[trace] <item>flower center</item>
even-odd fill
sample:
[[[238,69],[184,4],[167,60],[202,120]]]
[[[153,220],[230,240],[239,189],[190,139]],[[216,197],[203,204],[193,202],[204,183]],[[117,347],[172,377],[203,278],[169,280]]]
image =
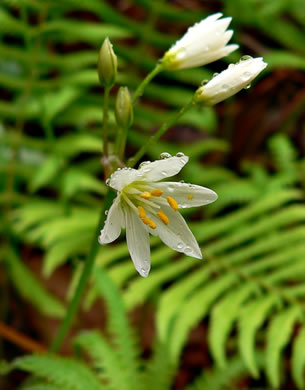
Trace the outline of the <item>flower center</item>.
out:
[[[147,212],[156,217],[165,225],[168,225],[170,221],[168,216],[166,214],[161,208],[162,205],[169,205],[174,211],[178,211],[178,203],[172,196],[163,197],[163,190],[156,188],[154,188],[147,183],[142,182],[136,183],[135,182],[130,185],[125,187],[121,193],[121,195],[125,201],[131,208],[134,212],[135,211],[144,224],[148,226],[152,229],[156,229],[157,223],[147,216]]]

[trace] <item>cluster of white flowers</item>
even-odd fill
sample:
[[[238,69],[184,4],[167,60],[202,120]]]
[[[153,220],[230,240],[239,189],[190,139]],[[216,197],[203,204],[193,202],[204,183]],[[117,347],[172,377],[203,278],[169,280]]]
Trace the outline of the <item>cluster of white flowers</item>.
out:
[[[138,272],[145,278],[150,270],[150,255],[149,234],[158,235],[165,244],[177,251],[196,258],[202,258],[201,251],[195,238],[177,209],[182,208],[201,206],[217,200],[217,194],[210,189],[199,186],[177,182],[161,182],[160,180],[176,175],[189,160],[182,152],[173,157],[163,154],[165,158],[152,162],[142,163],[138,170],[130,168],[119,169],[111,175],[106,184],[116,191],[117,195],[110,209],[103,229],[99,238],[100,244],[107,244],[118,238],[122,228],[126,228],[126,237],[130,255]],[[189,28],[185,35],[179,40],[166,52],[161,61],[165,70],[174,70],[188,68],[203,65],[214,61],[226,56],[238,48],[238,45],[228,43],[234,31],[227,29],[231,21],[230,17],[221,19],[222,14],[218,13],[208,17],[200,22]],[[248,56],[242,58],[238,63],[229,65],[228,69],[217,75],[198,89],[194,96],[194,102],[202,102],[208,105],[213,105],[231,96],[249,85],[252,81],[267,65],[262,58],[254,58]]]

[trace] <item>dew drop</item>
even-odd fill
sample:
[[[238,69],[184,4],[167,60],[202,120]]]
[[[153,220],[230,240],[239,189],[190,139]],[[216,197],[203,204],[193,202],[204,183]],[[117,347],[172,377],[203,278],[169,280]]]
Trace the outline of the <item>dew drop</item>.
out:
[[[228,91],[229,87],[227,84],[223,84],[222,86],[222,90],[225,92]]]
[[[220,74],[217,72],[215,72],[212,77],[214,78],[218,76]]]
[[[167,176],[167,171],[163,171],[160,173],[164,176]]]
[[[251,87],[251,83],[250,83],[244,87],[245,90],[249,89]]]
[[[183,243],[178,243],[177,245],[177,249],[180,250],[182,250],[184,246]]]
[[[192,248],[188,246],[186,246],[184,250],[186,254],[188,254],[192,253]]]
[[[248,55],[245,55],[241,57],[239,62],[241,62],[253,59],[254,58]]]
[[[251,77],[251,73],[249,72],[245,72],[241,75],[243,76],[241,77],[243,81],[248,81]]]
[[[166,152],[164,152],[160,154],[160,159],[166,159],[171,157],[171,154]]]
[[[107,216],[109,212],[109,210],[105,210],[105,215]]]
[[[110,178],[106,179],[106,180],[105,184],[108,185],[110,184]]]
[[[176,157],[184,157],[185,156],[183,152],[178,152],[177,154],[176,152]]]
[[[151,163],[149,162],[151,161],[146,161],[142,162],[139,166],[139,168],[141,168]]]
[[[205,86],[209,81],[210,80],[206,79],[202,81],[201,81],[200,85],[203,86]]]
[[[123,169],[121,168],[117,168],[117,171],[121,171]]]
[[[184,183],[184,180],[181,180],[178,182],[183,183]]]
[[[235,67],[235,64],[229,64],[228,69],[231,69]]]

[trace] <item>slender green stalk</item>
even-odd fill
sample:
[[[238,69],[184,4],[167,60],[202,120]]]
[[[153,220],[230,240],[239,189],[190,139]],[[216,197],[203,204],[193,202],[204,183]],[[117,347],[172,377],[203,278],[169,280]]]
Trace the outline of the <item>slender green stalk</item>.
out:
[[[122,137],[120,143],[119,152],[118,154],[120,161],[123,161],[124,159],[125,148],[126,144],[128,128],[126,128],[122,130]]]
[[[132,168],[141,158],[151,146],[154,143],[159,140],[160,137],[183,116],[183,114],[191,109],[195,104],[193,100],[193,98],[187,105],[183,107],[174,115],[160,127],[158,131],[148,139],[148,140],[139,150],[135,155],[134,157],[130,158],[127,165]]]
[[[103,117],[103,149],[104,159],[107,160],[108,158],[108,119],[109,113],[108,115],[109,107],[109,97],[110,89],[109,87],[105,87],[104,92],[104,98]]]
[[[61,324],[56,336],[50,347],[50,351],[54,353],[58,351],[61,345],[69,331],[78,308],[82,296],[88,281],[91,275],[95,260],[98,251],[99,245],[98,240],[98,236],[106,218],[105,211],[109,209],[113,200],[115,194],[109,190],[106,195],[105,202],[104,206],[101,212],[100,216],[87,258],[85,262],[84,267],[73,297],[69,305],[65,318]]]
[[[137,98],[143,94],[145,88],[154,77],[164,69],[164,65],[161,63],[157,63],[157,64],[154,69],[150,72],[138,87],[132,97],[132,104],[134,104],[136,102]]]

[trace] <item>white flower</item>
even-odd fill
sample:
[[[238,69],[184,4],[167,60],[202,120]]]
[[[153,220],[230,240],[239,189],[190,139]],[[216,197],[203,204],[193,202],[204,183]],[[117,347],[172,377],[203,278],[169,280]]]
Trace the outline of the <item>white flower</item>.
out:
[[[204,19],[200,22],[189,28],[182,38],[175,43],[165,54],[162,60],[162,62],[167,70],[172,70],[195,67],[207,64],[226,56],[239,47],[235,44],[227,45],[228,41],[232,38],[233,30],[226,30],[230,23],[232,18],[230,17],[219,19],[222,15],[221,13],[216,13]]]
[[[196,91],[194,100],[197,102],[204,102],[205,104],[212,105],[224,100],[240,91],[241,89],[249,87],[252,81],[267,65],[261,57],[253,59],[251,56],[245,56],[236,64],[230,64],[228,68],[213,78],[204,85],[202,86]]]
[[[127,168],[119,169],[113,173],[106,183],[118,193],[108,213],[107,219],[99,237],[99,244],[105,244],[110,243],[119,237],[122,227],[126,227],[126,238],[130,255],[138,272],[144,277],[148,276],[150,269],[150,247],[149,234],[158,235],[165,244],[177,251],[196,258],[202,258],[201,251],[195,238],[177,208],[201,206],[217,200],[217,194],[208,188],[179,182],[160,182],[160,180],[177,174],[189,160],[182,152],[171,158],[165,152],[160,160],[142,163],[138,169]]]

